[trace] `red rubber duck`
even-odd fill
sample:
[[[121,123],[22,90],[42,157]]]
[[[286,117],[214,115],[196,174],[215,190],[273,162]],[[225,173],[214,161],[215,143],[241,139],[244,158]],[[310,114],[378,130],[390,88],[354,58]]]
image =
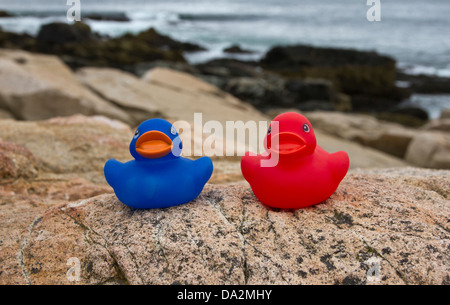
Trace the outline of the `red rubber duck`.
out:
[[[343,151],[329,153],[316,144],[316,138],[310,122],[301,114],[289,112],[277,116],[270,125],[265,141],[265,147],[267,152],[260,155],[251,154],[247,152],[241,161],[241,169],[244,177],[249,183],[256,197],[264,204],[271,207],[287,209],[294,209],[308,207],[322,202],[330,197],[335,191],[349,169],[349,159],[347,153]]]

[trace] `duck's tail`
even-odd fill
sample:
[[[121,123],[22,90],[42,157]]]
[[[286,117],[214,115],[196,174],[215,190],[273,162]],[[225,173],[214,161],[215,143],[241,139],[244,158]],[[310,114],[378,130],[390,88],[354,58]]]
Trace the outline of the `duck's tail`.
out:
[[[123,164],[118,161],[113,159],[110,159],[105,163],[104,170],[105,179],[110,186],[114,188],[116,185],[116,181],[118,181],[118,176],[120,176],[119,170],[118,170],[121,165]]]
[[[331,163],[332,173],[333,177],[337,180],[338,183],[344,178],[348,171],[350,163],[350,161],[347,153],[343,151],[340,151],[335,153],[331,154],[331,160],[330,165]]]

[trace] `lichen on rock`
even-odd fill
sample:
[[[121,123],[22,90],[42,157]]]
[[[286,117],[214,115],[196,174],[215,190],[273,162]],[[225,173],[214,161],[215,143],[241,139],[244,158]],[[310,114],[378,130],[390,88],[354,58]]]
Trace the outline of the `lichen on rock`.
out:
[[[21,247],[22,271],[18,267],[15,280],[35,284],[66,283],[67,261],[72,256],[81,261],[81,284],[119,283],[142,284],[417,284],[442,284],[448,282],[449,260],[449,171],[406,169],[355,171],[346,177],[334,195],[323,203],[310,208],[297,210],[279,210],[266,207],[256,199],[247,184],[208,185],[198,199],[188,204],[167,209],[135,210],[121,204],[112,193],[51,208],[34,219]],[[379,277],[375,277],[369,272],[371,259],[377,259],[380,263]],[[0,274],[0,283],[12,280]],[[1,268],[12,268],[13,262]]]

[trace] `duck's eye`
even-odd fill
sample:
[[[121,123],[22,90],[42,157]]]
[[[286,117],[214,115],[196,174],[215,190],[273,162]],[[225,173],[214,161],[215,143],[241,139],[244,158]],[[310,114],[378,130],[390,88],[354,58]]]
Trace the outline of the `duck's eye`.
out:
[[[304,132],[309,133],[311,129],[310,128],[310,127],[306,122],[303,126],[303,130]]]
[[[176,131],[175,127],[172,126],[170,131],[172,135],[176,135],[177,131]]]
[[[269,135],[270,135],[272,131],[272,129],[270,125],[267,133]]]
[[[135,139],[138,137],[140,132],[138,131],[140,130],[136,130],[134,136]]]

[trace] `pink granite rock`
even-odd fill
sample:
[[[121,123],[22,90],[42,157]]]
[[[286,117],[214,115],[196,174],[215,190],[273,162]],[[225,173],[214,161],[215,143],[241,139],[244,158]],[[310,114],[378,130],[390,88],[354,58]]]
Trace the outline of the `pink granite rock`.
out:
[[[9,247],[7,253],[18,257],[1,265],[0,283],[71,284],[129,283],[134,284],[404,284],[448,284],[450,271],[449,250],[449,214],[450,172],[407,168],[371,171],[354,171],[346,177],[334,195],[324,203],[310,208],[293,211],[269,209],[258,202],[247,185],[243,183],[227,185],[208,185],[198,199],[189,204],[167,209],[147,210],[133,210],[120,203],[112,193],[61,205],[29,218],[27,229],[15,235],[20,241],[15,249]],[[79,261],[79,281],[71,282],[67,279],[76,279],[76,273],[66,273]]]

